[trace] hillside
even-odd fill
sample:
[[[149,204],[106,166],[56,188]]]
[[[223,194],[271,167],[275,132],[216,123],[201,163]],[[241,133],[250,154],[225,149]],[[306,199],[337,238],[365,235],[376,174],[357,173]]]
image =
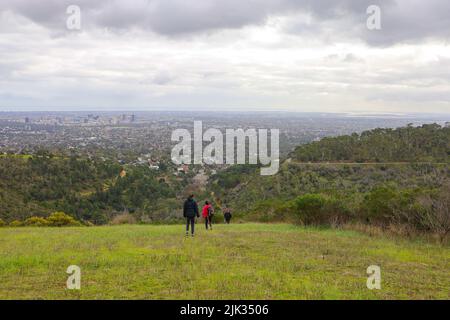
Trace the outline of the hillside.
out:
[[[320,141],[298,147],[291,155],[293,159],[302,162],[334,162],[338,161],[351,162],[443,162],[448,163],[450,154],[450,127],[442,127],[436,124],[432,124],[419,127],[410,126],[394,129],[377,129],[363,132],[362,134],[356,134],[331,138],[325,138]]]
[[[0,202],[0,219],[7,223],[17,220],[23,221],[32,216],[45,217],[55,211],[62,211],[81,221],[97,224],[106,224],[123,212],[131,212],[133,222],[171,222],[180,221],[181,204],[187,190],[195,190],[198,201],[211,200],[218,211],[216,221],[220,221],[220,207],[225,204],[231,207],[236,218],[245,221],[280,221],[307,224],[338,225],[350,222],[361,222],[385,226],[399,223],[424,231],[439,232],[444,238],[450,231],[447,213],[437,212],[434,208],[447,206],[450,183],[449,161],[450,143],[450,128],[436,125],[424,125],[420,127],[411,126],[395,129],[378,129],[348,136],[330,138],[298,147],[291,155],[290,159],[283,161],[279,173],[273,176],[260,176],[256,166],[233,166],[210,177],[208,184],[204,185],[206,176],[202,176],[201,183],[195,176],[194,170],[180,176],[175,171],[176,167],[166,164],[161,166],[161,170],[154,171],[143,165],[129,165],[122,167],[116,162],[73,155],[56,155],[44,151],[31,155],[4,155],[0,157]],[[435,222],[421,221],[423,216],[440,215],[437,227]],[[122,168],[127,172],[121,177]]]
[[[258,221],[283,221],[307,224],[336,225],[352,222],[376,224],[386,227],[393,224],[400,224],[416,230],[438,232],[445,238],[450,231],[450,216],[448,212],[450,188],[449,154],[450,150],[450,128],[436,125],[425,125],[417,128],[411,127],[395,129],[378,129],[357,135],[329,138],[299,147],[291,154],[291,158],[283,163],[278,174],[271,176],[260,176],[254,168],[247,166],[233,167],[212,177],[209,186],[220,203],[225,203],[234,208],[236,215],[245,220]],[[423,220],[431,215],[435,223]]]
[[[199,228],[196,238],[183,238],[183,226],[133,226],[62,228],[0,228],[0,299],[239,299],[448,299],[450,290],[448,276],[450,253],[448,248],[417,242],[371,237],[350,231],[322,230],[285,225],[255,224],[237,224],[231,225],[220,225],[211,233]],[[382,273],[382,290],[368,290],[366,286],[367,275],[366,270],[369,265],[380,265]],[[81,268],[81,290],[67,290],[65,286],[67,278],[66,268],[75,264]]]
[[[45,216],[54,211],[63,211],[79,220],[87,221],[97,224],[103,224],[109,222],[113,216],[126,210],[138,215],[147,207],[152,207],[154,216],[160,214],[169,216],[172,208],[171,201],[180,191],[187,182],[174,178],[163,170],[156,172],[145,166],[129,166],[124,168],[117,163],[110,162],[99,159],[89,159],[75,155],[68,157],[58,156],[45,152],[26,157],[6,156],[0,157],[0,200],[2,204],[0,208],[0,219],[9,222],[16,220],[22,221],[31,216]],[[122,178],[120,174],[123,168],[126,173]]]

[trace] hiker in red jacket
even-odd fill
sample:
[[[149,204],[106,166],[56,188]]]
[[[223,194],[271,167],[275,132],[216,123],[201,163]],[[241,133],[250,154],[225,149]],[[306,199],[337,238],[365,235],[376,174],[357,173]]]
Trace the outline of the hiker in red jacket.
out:
[[[208,224],[209,226],[209,227],[212,231],[212,225],[213,209],[211,205],[208,201],[205,201],[205,204],[202,210],[202,215],[205,220],[205,226],[207,231],[208,229]]]

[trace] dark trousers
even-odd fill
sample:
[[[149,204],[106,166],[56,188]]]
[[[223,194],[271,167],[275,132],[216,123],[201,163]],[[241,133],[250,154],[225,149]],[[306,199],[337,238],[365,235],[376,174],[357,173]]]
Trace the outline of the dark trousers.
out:
[[[186,220],[186,233],[190,232],[189,231],[189,227],[191,224],[191,233],[194,234],[195,221],[195,217],[189,218],[191,217],[187,217]]]
[[[205,220],[205,226],[207,230],[208,228],[208,224],[209,226],[212,230],[212,218],[213,217],[209,216],[204,218]]]

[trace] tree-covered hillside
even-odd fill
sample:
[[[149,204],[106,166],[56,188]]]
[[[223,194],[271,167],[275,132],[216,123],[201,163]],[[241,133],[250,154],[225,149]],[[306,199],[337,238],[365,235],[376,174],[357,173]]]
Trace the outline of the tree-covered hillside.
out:
[[[288,160],[284,161],[277,175],[271,176],[260,176],[258,171],[244,166],[231,168],[212,177],[209,186],[218,202],[225,203],[234,208],[235,215],[245,220],[300,222],[306,224],[340,224],[352,221],[387,226],[393,224],[406,225],[413,228],[438,232],[444,236],[450,232],[449,196],[450,192],[450,172],[448,164],[450,129],[434,125],[426,125],[418,128],[410,127],[395,129],[379,129],[349,136],[322,139],[321,141],[298,147]]]
[[[414,127],[410,126],[396,129],[377,129],[347,136],[343,136],[331,138],[325,138],[320,141],[298,147],[292,154],[293,159],[303,162],[316,162],[337,161],[360,162],[448,162],[450,154],[450,127],[442,127],[436,124],[433,124],[420,127]]]
[[[53,155],[46,152],[31,156],[0,156],[0,163],[0,219],[9,222],[15,220],[23,220],[32,216],[46,216],[53,211],[62,211],[78,219],[98,224],[106,223],[116,214],[129,211],[138,214],[153,213],[161,207],[168,206],[169,200],[176,197],[185,182],[174,179],[164,171],[152,171],[146,166],[134,166],[126,167],[124,176],[120,175],[123,168],[117,163],[93,159],[81,158],[76,156],[66,157]]]
[[[174,175],[175,168],[165,164],[158,170],[151,170],[147,165],[128,165],[123,168],[115,162],[76,156],[56,155],[45,152],[27,156],[11,155],[0,156],[0,219],[7,223],[17,220],[23,221],[31,216],[44,217],[55,211],[64,212],[78,220],[99,224],[107,223],[123,213],[129,213],[133,221],[171,221],[181,217],[181,207],[185,191],[194,190],[198,201],[211,200],[219,213],[221,207],[225,204],[232,208],[235,218],[253,221],[285,221],[309,224],[340,224],[353,221],[386,226],[392,224],[404,224],[418,229],[436,231],[444,235],[450,232],[449,198],[450,192],[450,173],[448,162],[450,147],[450,128],[436,125],[425,125],[417,128],[412,126],[396,129],[378,129],[358,134],[326,139],[299,147],[291,155],[291,159],[283,160],[278,174],[271,176],[261,176],[257,167],[247,165],[230,167],[211,176],[207,186],[199,186],[194,173]],[[36,224],[43,222],[35,219]]]

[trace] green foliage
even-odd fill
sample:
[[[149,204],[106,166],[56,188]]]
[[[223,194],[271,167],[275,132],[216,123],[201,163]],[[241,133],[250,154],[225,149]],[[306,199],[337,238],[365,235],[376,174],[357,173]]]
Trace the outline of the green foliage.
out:
[[[6,221],[15,220],[23,221],[30,217],[31,212],[38,216],[45,216],[55,211],[62,211],[80,221],[89,221],[96,224],[107,224],[110,220],[111,212],[121,212],[127,209],[132,213],[138,209],[151,208],[154,203],[161,199],[175,198],[177,193],[183,188],[182,184],[169,175],[166,179],[160,179],[158,171],[152,171],[146,166],[134,166],[126,169],[127,173],[125,178],[118,177],[121,167],[116,163],[98,160],[92,160],[75,156],[52,156],[47,152],[43,150],[32,157],[25,158],[11,157],[0,157],[0,197],[2,201],[0,208],[0,217]]]
[[[370,193],[368,193],[365,199],[365,206],[367,210],[367,215],[368,219],[375,220],[385,220],[391,218],[394,214],[395,204],[399,201],[398,197],[399,197],[398,193],[392,188],[385,186],[374,188]]]
[[[18,227],[23,226],[23,223],[21,221],[15,220],[13,221],[8,225],[11,227]]]
[[[424,197],[431,197],[427,204],[435,201],[433,194],[438,193],[449,179],[448,159],[450,147],[449,129],[434,125],[426,125],[416,128],[411,126],[397,129],[378,129],[348,136],[329,138],[297,148],[292,155],[292,161],[282,163],[279,174],[261,177],[257,166],[244,165],[232,166],[212,176],[206,189],[200,198],[208,199],[213,192],[216,203],[227,203],[232,209],[234,219],[268,222],[273,221],[301,221],[307,224],[338,224],[350,220],[387,225],[391,223],[402,223],[426,230],[436,229],[430,223],[417,217],[426,216],[429,221],[436,211],[434,205],[425,205]],[[122,167],[114,162],[76,156],[58,155],[42,150],[35,155],[24,157],[0,157],[0,200],[0,218],[6,221],[17,220],[29,225],[43,224],[43,220],[29,219],[32,212],[35,216],[46,216],[53,212],[64,212],[74,220],[98,224],[107,224],[119,213],[127,211],[130,215],[128,221],[168,223],[179,220],[181,203],[180,195],[191,187],[193,171],[181,178],[172,176],[165,167],[158,171],[150,170],[145,166],[125,166],[126,176],[122,178],[118,176]]]
[[[25,220],[24,223],[25,226],[34,226],[38,227],[47,226],[49,225],[49,223],[45,218],[33,216]]]
[[[136,222],[136,218],[130,214],[128,213],[124,213],[114,216],[115,217],[111,220],[111,224],[114,225],[133,224],[137,223]]]
[[[217,174],[209,186],[216,196],[224,200],[233,208],[238,208],[240,219],[254,221],[291,221],[291,215],[304,224],[340,224],[350,221],[375,224],[383,228],[392,225],[401,225],[426,231],[445,233],[446,222],[443,205],[431,204],[436,202],[434,194],[439,193],[449,181],[450,127],[444,127],[435,124],[416,127],[411,126],[395,129],[379,129],[351,135],[325,139],[299,147],[291,155],[291,160],[283,162],[277,175],[262,178],[255,170],[241,173],[232,167]],[[281,209],[280,201],[286,204],[286,209]],[[295,210],[289,210],[288,203],[292,203]]]
[[[95,226],[92,222],[88,221],[83,221],[83,223],[82,223],[84,226],[91,227]]]
[[[270,200],[257,201],[249,214],[248,219],[253,221],[266,222],[278,222],[283,221],[296,222],[291,218],[294,211],[294,206],[292,201],[288,201],[279,199],[270,199]],[[233,219],[240,218],[240,214],[233,214]]]
[[[79,223],[73,219],[73,218],[62,213],[56,213],[51,215],[53,220],[51,221],[47,219],[41,217],[33,216],[23,221],[17,220],[12,221],[9,225],[11,227],[15,227],[28,226],[35,227],[56,226],[60,226],[79,225]],[[0,227],[6,225],[3,220],[0,219]]]
[[[49,227],[50,226],[58,227],[67,226],[80,226],[81,224],[72,217],[68,215],[63,212],[53,212],[47,219]]]
[[[213,178],[217,185],[223,188],[229,189],[234,188],[242,182],[242,176],[250,174],[256,171],[256,166],[246,165],[237,165],[229,168],[228,170],[217,173]]]
[[[407,210],[399,211],[398,216],[404,221],[418,229],[434,233],[438,235],[441,242],[445,242],[450,233],[450,182],[441,188],[438,192],[421,195],[416,199],[414,203],[409,206]]]
[[[295,200],[295,205],[297,210],[296,213],[302,223],[307,224],[318,223],[323,222],[324,209],[327,202],[327,200],[323,195],[317,194],[306,194],[299,197]]]
[[[356,134],[329,138],[325,138],[320,141],[298,147],[292,155],[294,159],[304,162],[342,161],[357,162],[410,162],[414,161],[435,162],[449,162],[450,138],[450,127],[442,127],[436,124],[428,124],[417,128],[410,126],[394,129],[377,129],[364,132],[360,135]]]
[[[376,187],[367,194],[363,205],[363,209],[366,213],[365,217],[369,222],[381,224],[387,224],[391,222],[402,222],[397,219],[400,213],[409,213],[413,207],[418,196],[423,191],[417,190],[400,190],[394,186],[384,185],[385,186]]]

